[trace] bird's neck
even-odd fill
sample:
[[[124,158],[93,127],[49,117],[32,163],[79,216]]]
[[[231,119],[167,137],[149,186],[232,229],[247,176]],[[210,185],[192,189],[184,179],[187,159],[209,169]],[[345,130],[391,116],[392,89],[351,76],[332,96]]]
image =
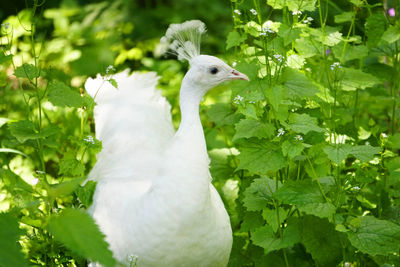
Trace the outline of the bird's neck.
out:
[[[199,104],[205,93],[205,90],[199,85],[193,83],[185,76],[182,83],[180,94],[181,124],[174,138],[181,148],[189,162],[193,160],[193,163],[205,163],[206,161],[208,171],[208,158],[205,139],[199,113]]]

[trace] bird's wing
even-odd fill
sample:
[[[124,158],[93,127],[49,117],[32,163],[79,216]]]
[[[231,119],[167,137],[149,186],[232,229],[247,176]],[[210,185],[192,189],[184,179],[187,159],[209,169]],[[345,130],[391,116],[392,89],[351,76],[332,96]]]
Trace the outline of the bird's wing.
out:
[[[170,105],[156,88],[158,78],[155,72],[129,74],[128,69],[111,77],[117,82],[117,89],[111,83],[99,75],[94,79],[89,78],[85,85],[86,90],[94,99],[96,103],[94,114],[96,126],[96,138],[102,141],[102,150],[97,156],[97,162],[88,179],[97,180],[116,178],[143,179],[156,176],[157,160],[165,146],[174,134],[174,130],[171,119]]]

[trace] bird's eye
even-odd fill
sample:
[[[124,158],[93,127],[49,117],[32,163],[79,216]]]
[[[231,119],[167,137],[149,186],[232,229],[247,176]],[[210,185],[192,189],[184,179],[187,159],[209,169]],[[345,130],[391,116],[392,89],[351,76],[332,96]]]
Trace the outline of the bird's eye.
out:
[[[211,68],[210,69],[210,73],[214,75],[218,73],[219,70],[217,69],[219,68],[213,67]]]

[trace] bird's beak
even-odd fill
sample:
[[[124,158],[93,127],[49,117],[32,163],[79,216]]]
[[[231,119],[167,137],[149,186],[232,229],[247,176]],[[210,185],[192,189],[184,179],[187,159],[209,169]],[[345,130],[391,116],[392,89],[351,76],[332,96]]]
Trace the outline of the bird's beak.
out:
[[[229,79],[234,80],[243,80],[250,81],[247,75],[244,74],[234,69],[233,68],[229,76]]]

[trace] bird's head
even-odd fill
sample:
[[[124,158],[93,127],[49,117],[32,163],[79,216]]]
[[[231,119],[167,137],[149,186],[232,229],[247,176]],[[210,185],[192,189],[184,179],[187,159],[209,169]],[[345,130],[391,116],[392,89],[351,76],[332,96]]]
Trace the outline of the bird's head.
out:
[[[249,80],[247,76],[234,69],[218,58],[213,56],[203,55],[200,54],[200,46],[201,36],[207,31],[204,23],[198,20],[192,20],[179,24],[171,24],[168,29],[165,36],[161,40],[167,50],[172,53],[177,55],[179,60],[186,60],[190,63],[190,68],[185,77],[183,82],[189,85],[195,85],[202,89],[203,93],[225,81],[240,79],[243,80]]]
[[[233,80],[245,80],[249,81],[249,78],[244,74],[234,69],[217,57],[205,55],[200,55],[195,57],[190,60],[190,68],[185,78],[190,80],[193,83],[207,90],[212,88],[223,82]]]

